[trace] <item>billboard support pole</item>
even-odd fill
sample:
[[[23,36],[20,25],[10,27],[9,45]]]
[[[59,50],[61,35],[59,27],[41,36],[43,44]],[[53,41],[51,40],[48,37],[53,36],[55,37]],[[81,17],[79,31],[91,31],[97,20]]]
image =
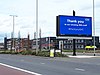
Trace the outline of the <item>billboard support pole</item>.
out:
[[[73,39],[73,56],[76,56],[76,52],[75,43],[75,39]],[[73,16],[75,16],[75,11],[73,9]]]

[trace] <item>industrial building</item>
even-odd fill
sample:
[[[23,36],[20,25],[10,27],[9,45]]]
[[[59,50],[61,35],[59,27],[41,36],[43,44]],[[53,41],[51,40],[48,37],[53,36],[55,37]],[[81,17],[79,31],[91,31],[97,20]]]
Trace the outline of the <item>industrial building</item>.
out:
[[[73,40],[71,39],[61,39],[63,38],[59,39],[55,37],[44,37],[42,38],[38,38],[38,49],[43,50],[43,49],[48,50],[53,48],[60,49],[61,49],[61,44],[63,49],[64,50],[72,50],[73,48]],[[36,39],[31,39],[31,40],[28,38],[23,38],[17,39],[19,38],[14,38],[14,48],[17,49],[27,49],[25,50],[30,49],[36,49]],[[94,44],[93,38],[94,38],[93,36],[92,39],[76,39],[75,42],[75,48],[78,49],[84,50],[86,47],[87,46],[93,46]],[[4,41],[4,49],[8,49],[8,50],[12,49],[13,45],[12,40],[12,38],[9,39],[5,38]],[[95,44],[96,48],[99,49],[100,47],[99,40],[99,36],[95,36]]]

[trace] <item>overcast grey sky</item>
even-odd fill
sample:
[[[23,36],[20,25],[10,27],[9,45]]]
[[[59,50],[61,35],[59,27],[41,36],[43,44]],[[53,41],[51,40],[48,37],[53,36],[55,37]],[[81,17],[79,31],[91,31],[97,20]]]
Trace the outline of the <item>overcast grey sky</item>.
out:
[[[27,37],[28,32],[29,33],[31,37],[31,40],[34,36],[34,32],[36,31],[35,27],[36,29],[35,14],[36,16],[36,0],[0,0],[0,42],[2,41],[5,35],[6,35],[10,38],[12,30],[12,17],[8,15],[15,15],[19,16],[15,18],[15,37],[18,37],[18,33],[20,30],[21,36],[22,37]],[[75,10],[76,12],[76,16],[85,16],[92,17],[92,6],[93,8],[92,1],[94,0],[38,0],[39,2],[39,28],[41,28],[42,32],[42,37],[51,36],[56,36],[56,16],[61,15],[72,15],[72,11]],[[100,33],[100,24],[99,26],[100,20],[99,22],[100,18],[100,14],[99,16],[100,8],[100,0],[95,0],[95,19],[96,35],[99,36],[100,36],[99,31]]]

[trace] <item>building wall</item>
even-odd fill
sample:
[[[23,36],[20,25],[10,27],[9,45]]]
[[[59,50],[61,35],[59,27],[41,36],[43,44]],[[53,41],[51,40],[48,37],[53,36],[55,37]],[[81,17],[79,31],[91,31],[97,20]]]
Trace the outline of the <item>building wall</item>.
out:
[[[31,40],[30,40],[27,38],[23,38],[17,39],[19,38],[14,38],[14,47],[16,50],[21,49],[19,50],[27,49],[31,49],[31,42],[32,44]],[[7,39],[7,49],[10,50],[11,50],[13,44],[11,43],[13,42],[11,38],[9,39]]]
[[[60,45],[61,46],[60,42],[61,43],[62,42],[63,43],[62,48],[65,50],[72,50],[73,48],[73,40],[65,39],[58,39],[55,37],[45,37],[40,39],[39,37],[38,42],[38,49],[51,49],[53,48],[57,49],[61,49]],[[20,38],[19,40],[16,38],[14,38],[14,45],[17,50],[17,48],[20,49],[28,49],[26,50],[31,49],[36,49],[36,39],[33,39],[31,40],[27,38]],[[93,43],[93,38],[90,40],[79,39],[75,40],[76,46],[75,45],[76,49],[85,49],[86,46],[93,46],[94,44],[93,45],[94,41]],[[7,49],[11,49],[12,45],[12,39],[7,39]],[[96,36],[95,39],[95,43],[98,49],[100,46],[99,41],[99,37]]]
[[[94,45],[93,36],[92,39],[88,40],[89,39],[84,40],[86,39],[76,39],[75,41],[75,45],[76,49],[85,49],[86,46],[93,46]],[[68,50],[72,50],[73,48],[73,40],[63,39],[57,39],[58,43],[57,41],[57,45],[59,42],[59,41],[63,41],[63,49]],[[98,49],[99,47],[99,37],[96,36],[95,39],[95,44]],[[59,46],[60,45],[58,45],[58,46]]]
[[[7,39],[7,49],[10,50],[11,50],[12,46],[12,39]]]
[[[39,50],[41,46],[41,49],[49,49],[50,47],[50,49],[54,48],[56,39],[56,37],[45,37],[40,39],[39,37],[38,42],[38,46]],[[32,46],[33,49],[36,49],[36,39],[31,40],[33,41]],[[40,43],[40,41],[41,41],[41,42]]]
[[[0,50],[3,50],[4,48],[4,43],[0,43]]]
[[[7,50],[7,37],[4,37],[4,49]]]

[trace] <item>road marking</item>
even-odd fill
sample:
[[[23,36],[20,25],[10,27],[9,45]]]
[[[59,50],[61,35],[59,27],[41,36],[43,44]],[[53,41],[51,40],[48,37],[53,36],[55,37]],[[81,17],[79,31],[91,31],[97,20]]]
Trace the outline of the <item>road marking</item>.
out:
[[[87,56],[83,55],[85,56],[79,55],[81,56],[70,56],[68,57],[79,58],[92,58],[97,56]]]
[[[23,62],[24,60],[23,59],[19,60]]]
[[[80,71],[85,71],[85,69],[75,68],[75,70]]]
[[[40,64],[44,64],[46,63],[42,63]]]
[[[2,65],[13,69],[18,70],[24,72],[35,75],[43,75],[41,74],[30,71],[23,69],[12,66],[6,64],[0,63],[0,65]]]

